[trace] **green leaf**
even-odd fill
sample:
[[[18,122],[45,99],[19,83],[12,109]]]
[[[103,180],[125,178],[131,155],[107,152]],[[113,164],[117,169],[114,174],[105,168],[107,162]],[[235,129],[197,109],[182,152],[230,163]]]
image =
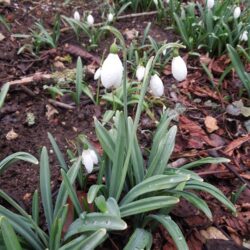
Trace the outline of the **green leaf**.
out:
[[[103,229],[100,229],[86,238],[86,236],[81,236],[73,240],[62,247],[58,250],[73,250],[71,249],[78,250],[92,250],[96,247],[102,242],[103,242],[104,238],[106,235],[106,230],[102,228]]]
[[[148,217],[153,219],[161,223],[166,229],[169,233],[170,235],[173,239],[178,249],[179,250],[189,250],[189,249],[186,242],[184,237],[178,225],[172,220],[170,216],[158,215],[150,215]]]
[[[110,197],[110,199],[109,197],[106,203],[108,211],[109,214],[120,218],[121,217],[120,212],[120,210],[116,200],[114,198]]]
[[[200,190],[206,192],[207,192],[213,196],[223,204],[230,210],[234,213],[236,213],[236,209],[233,204],[233,203],[230,202],[219,189],[212,185],[208,183],[195,181],[196,180],[191,180],[193,181],[188,181],[185,187],[185,190],[195,189],[196,190]]]
[[[53,208],[51,192],[50,181],[50,175],[49,162],[48,153],[46,147],[43,147],[42,150],[40,161],[40,188],[42,200],[42,204],[43,206],[46,219],[46,220],[48,224],[49,231],[53,222]]]
[[[22,248],[19,242],[16,234],[13,229],[13,228],[6,218],[4,217],[0,217],[0,227],[1,229],[4,242],[7,249],[8,250],[22,250]]]
[[[95,231],[101,228],[105,229],[106,230],[124,230],[127,228],[127,224],[121,219],[115,216],[109,214],[97,213],[90,213],[88,214],[85,213],[81,214],[80,218],[74,221],[70,226],[68,231],[65,236],[65,240],[66,240],[70,237],[76,234],[88,232],[93,231]]]
[[[61,169],[61,174],[63,178],[63,181],[69,196],[70,196],[70,198],[79,216],[82,212],[82,209],[76,193],[72,186],[72,184],[70,182],[69,178],[66,173],[65,173],[63,169]]]
[[[58,145],[55,140],[53,136],[49,133],[48,132],[48,137],[52,146],[53,150],[54,151],[59,162],[61,168],[63,168],[66,172],[68,169],[68,167],[66,163],[62,153],[59,148]]]
[[[155,196],[157,197],[152,197],[146,198],[136,201],[120,206],[121,216],[122,218],[125,217],[150,211],[175,205],[176,204],[179,202],[179,199],[175,197],[167,196]]]
[[[4,103],[4,101],[7,95],[9,88],[10,85],[7,83],[3,85],[1,89],[0,96],[0,109],[1,109]]]
[[[98,196],[95,200],[95,203],[98,209],[103,213],[107,212],[107,208],[106,201],[103,195]]]
[[[19,160],[21,160],[34,164],[38,165],[38,161],[35,157],[28,153],[24,152],[18,152],[10,155],[4,159],[0,162],[0,174],[11,164]]]
[[[130,238],[128,243],[127,244],[124,248],[124,250],[128,250],[143,249],[151,249],[152,243],[152,234],[147,231],[143,229],[137,228],[134,232]]]
[[[193,168],[198,166],[198,167],[205,164],[210,164],[227,163],[231,161],[229,159],[220,157],[216,158],[210,157],[206,157],[208,158],[204,158],[193,162],[191,162],[180,167],[180,169],[188,169]]]
[[[166,168],[164,172],[165,175],[177,174],[188,175],[190,176],[190,181],[191,179],[199,181],[203,181],[203,179],[197,174],[193,171],[185,169],[177,168]]]
[[[94,104],[95,102],[91,89],[85,84],[82,84],[82,89],[83,93],[87,95],[93,102]]]
[[[80,102],[80,98],[82,90],[82,86],[83,74],[83,69],[82,62],[80,57],[79,56],[77,60],[76,77],[76,102],[79,106]]]
[[[89,189],[87,196],[87,201],[89,204],[93,203],[93,202],[95,199],[100,190],[106,186],[104,185],[100,184],[102,185],[92,185]]]
[[[38,192],[39,191],[35,190],[32,201],[32,218],[35,222],[38,226],[39,224],[39,201]]]
[[[162,175],[156,175],[148,178],[139,184],[137,185],[128,192],[120,203],[120,205],[128,204],[129,203],[134,200],[141,195],[152,192],[166,189],[170,189],[176,186],[180,183],[185,182],[190,179],[190,175],[185,175],[178,174],[174,175],[168,175],[170,176]]]

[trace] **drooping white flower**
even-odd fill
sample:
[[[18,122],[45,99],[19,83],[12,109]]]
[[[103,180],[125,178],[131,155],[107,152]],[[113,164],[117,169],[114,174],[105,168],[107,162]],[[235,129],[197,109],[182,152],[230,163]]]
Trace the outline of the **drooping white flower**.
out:
[[[239,39],[241,41],[248,41],[248,31],[245,30],[240,36]]]
[[[140,64],[137,68],[136,73],[136,77],[138,81],[142,81],[142,80],[144,77],[145,71],[145,67],[141,65]]]
[[[215,1],[213,0],[207,0],[207,8],[210,9],[214,7]]]
[[[158,6],[158,0],[153,0],[155,5]]]
[[[109,13],[108,16],[108,22],[112,22],[114,18],[114,15],[111,13]]]
[[[98,80],[100,78],[101,74],[102,67],[101,69],[101,67],[97,69],[94,75],[94,80]]]
[[[166,55],[167,51],[165,48],[162,53],[164,57]]]
[[[89,26],[93,26],[94,24],[94,18],[90,13],[87,17],[87,22]]]
[[[114,51],[112,48],[113,45],[112,44],[109,55],[107,57],[104,61],[102,65],[101,76],[101,81],[104,87],[108,89],[113,87],[116,88],[120,86],[122,82],[123,72],[124,69],[121,61],[117,53],[117,47]],[[115,45],[114,45],[115,47],[117,46]]]
[[[171,68],[173,77],[178,81],[182,81],[186,79],[187,75],[187,67],[185,61],[179,56],[177,56],[173,58]]]
[[[87,173],[91,173],[93,170],[93,168],[94,164],[98,164],[98,158],[94,150],[90,149],[86,149],[88,150],[83,150],[82,155],[82,164],[84,165],[87,172]]]
[[[234,14],[233,12],[234,19],[238,19],[239,18],[241,14],[241,10],[239,6],[234,9]]]
[[[77,10],[74,12],[74,19],[78,21],[80,21],[80,17],[81,19],[80,14]]]
[[[159,76],[156,74],[152,76],[151,75],[150,84],[149,86],[152,93],[155,97],[161,97],[164,93],[164,88],[163,83]]]

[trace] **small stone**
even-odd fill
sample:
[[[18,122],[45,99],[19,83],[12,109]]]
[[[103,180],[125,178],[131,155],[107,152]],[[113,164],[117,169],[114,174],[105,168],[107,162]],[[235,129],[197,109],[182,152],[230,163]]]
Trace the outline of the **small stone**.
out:
[[[13,127],[6,135],[6,139],[10,141],[11,140],[15,140],[18,136],[18,135],[13,129]]]

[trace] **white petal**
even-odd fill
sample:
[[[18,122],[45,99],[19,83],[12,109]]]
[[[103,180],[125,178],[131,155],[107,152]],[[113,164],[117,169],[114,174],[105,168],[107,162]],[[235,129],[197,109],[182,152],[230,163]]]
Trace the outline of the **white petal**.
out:
[[[85,168],[87,172],[87,173],[91,173],[93,171],[93,167],[94,163],[91,155],[89,152],[89,150],[83,150],[82,157],[82,162],[85,167]]]
[[[74,19],[78,21],[80,21],[80,13],[77,11],[75,11],[74,14]]]
[[[214,0],[207,0],[207,6],[209,9],[213,8],[214,4]]]
[[[159,97],[163,95],[164,93],[164,88],[162,80],[160,79],[158,75],[155,74],[155,75],[151,77],[150,82],[150,88],[152,92],[153,95],[157,97]]]
[[[91,14],[87,16],[87,22],[89,26],[93,26],[94,22],[94,18]]]
[[[174,57],[172,61],[172,67],[171,65],[172,70],[172,74],[174,78],[178,81],[182,81],[186,79],[187,75],[187,67],[185,61],[179,56],[175,57]]]
[[[97,69],[94,75],[94,80],[98,80],[100,78],[101,74],[101,69],[102,71],[101,67]]]
[[[145,67],[140,65],[137,67],[136,74],[136,79],[137,77],[138,81],[142,81],[142,80],[144,77],[145,71]]]
[[[236,7],[234,10],[233,17],[234,15],[234,19],[238,19],[239,18],[241,14],[241,10],[240,7]]]
[[[114,17],[112,13],[109,13],[108,16],[108,22],[112,22],[113,21],[113,17]]]
[[[104,87],[107,88],[115,87],[116,88],[120,86],[122,82],[123,72],[123,66],[121,61],[118,55],[110,53],[103,63],[101,73],[101,81]]]
[[[242,41],[248,41],[248,31],[244,31],[239,38],[241,42]]]
[[[95,151],[91,149],[90,148],[89,152],[92,158],[94,164],[98,164],[98,158]]]

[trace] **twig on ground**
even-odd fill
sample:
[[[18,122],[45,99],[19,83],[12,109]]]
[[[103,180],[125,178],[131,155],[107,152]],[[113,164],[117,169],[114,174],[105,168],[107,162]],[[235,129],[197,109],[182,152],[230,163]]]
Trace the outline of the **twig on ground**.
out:
[[[66,109],[70,110],[76,108],[74,106],[67,104],[57,101],[56,101],[52,99],[48,99],[49,103],[50,103],[55,106]]]

